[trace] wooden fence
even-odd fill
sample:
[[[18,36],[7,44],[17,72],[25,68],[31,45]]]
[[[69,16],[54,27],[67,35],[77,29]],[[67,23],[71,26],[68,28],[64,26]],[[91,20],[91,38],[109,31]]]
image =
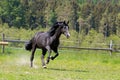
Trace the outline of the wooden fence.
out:
[[[4,53],[5,46],[8,45],[8,44],[9,43],[4,41],[5,37],[4,33],[3,35],[2,33],[2,42],[1,40],[0,45],[2,45],[2,53]]]
[[[113,44],[112,39],[109,44],[109,47],[107,48],[96,48],[86,47],[82,47],[68,46],[61,46],[58,48],[63,48],[72,49],[85,50],[98,50],[109,51],[109,54],[112,55],[112,52],[120,52],[120,50],[117,50],[113,49]],[[5,46],[6,45],[3,45],[4,44],[5,44],[6,42],[8,45],[9,42],[13,43],[17,42],[15,43],[27,43],[29,41],[25,40],[14,40],[6,39],[4,34],[2,34],[2,41],[4,43],[2,44],[0,44],[1,45],[2,45],[4,46],[2,47],[2,51],[4,54]]]

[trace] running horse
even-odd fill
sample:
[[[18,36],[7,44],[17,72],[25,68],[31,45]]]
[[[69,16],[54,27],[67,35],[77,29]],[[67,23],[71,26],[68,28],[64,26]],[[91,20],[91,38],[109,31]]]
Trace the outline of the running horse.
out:
[[[58,51],[58,47],[60,42],[59,37],[60,39],[61,34],[64,34],[68,39],[70,36],[68,23],[70,22],[61,21],[63,22],[58,22],[54,23],[52,27],[46,32],[37,32],[33,38],[26,44],[25,49],[31,51],[32,51],[32,53],[30,59],[30,66],[33,67],[33,64],[34,54],[36,50],[36,48],[42,49],[42,54],[41,59],[43,68],[46,68],[46,64],[48,64],[51,58],[51,60],[53,60],[59,55]],[[48,56],[46,61],[45,63],[44,57],[45,59],[45,55],[48,50]],[[52,49],[55,53],[54,57],[53,55],[52,57],[51,54]]]

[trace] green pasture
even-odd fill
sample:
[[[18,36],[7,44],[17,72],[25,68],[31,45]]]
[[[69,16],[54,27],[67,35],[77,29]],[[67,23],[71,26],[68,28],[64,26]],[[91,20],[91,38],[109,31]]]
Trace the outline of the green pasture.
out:
[[[29,65],[29,58],[31,53],[23,49],[15,48],[6,48],[5,52],[4,54],[0,53],[0,80],[119,80],[120,78],[120,53],[113,53],[111,57],[109,54],[109,52],[99,51],[95,51],[71,50],[67,50],[65,49],[59,50],[60,55],[53,61],[52,61],[46,66],[48,67],[47,69],[43,69],[41,66],[41,62],[40,57],[41,50],[37,50],[35,55],[34,64],[34,68],[30,68]],[[54,53],[51,54],[54,55]]]

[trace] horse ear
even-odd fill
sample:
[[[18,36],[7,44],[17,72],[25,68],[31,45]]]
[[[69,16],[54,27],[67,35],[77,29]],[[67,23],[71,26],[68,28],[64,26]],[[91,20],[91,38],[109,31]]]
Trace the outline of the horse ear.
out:
[[[67,21],[67,24],[69,24],[69,21]]]

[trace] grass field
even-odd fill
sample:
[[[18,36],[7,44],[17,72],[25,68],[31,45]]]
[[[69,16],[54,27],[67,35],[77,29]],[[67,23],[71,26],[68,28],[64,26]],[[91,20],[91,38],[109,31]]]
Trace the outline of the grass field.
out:
[[[41,50],[37,50],[34,61],[34,68],[30,68],[29,65],[29,59],[31,52],[25,51],[24,49],[20,49],[6,48],[5,54],[0,53],[0,80],[119,80],[120,78],[120,53],[113,53],[113,54],[111,57],[108,52],[100,51],[86,51],[68,50],[59,50],[60,55],[53,61],[52,61],[46,66],[48,67],[47,69],[43,69],[41,66],[41,62],[40,57]],[[54,55],[54,53],[51,54]]]

